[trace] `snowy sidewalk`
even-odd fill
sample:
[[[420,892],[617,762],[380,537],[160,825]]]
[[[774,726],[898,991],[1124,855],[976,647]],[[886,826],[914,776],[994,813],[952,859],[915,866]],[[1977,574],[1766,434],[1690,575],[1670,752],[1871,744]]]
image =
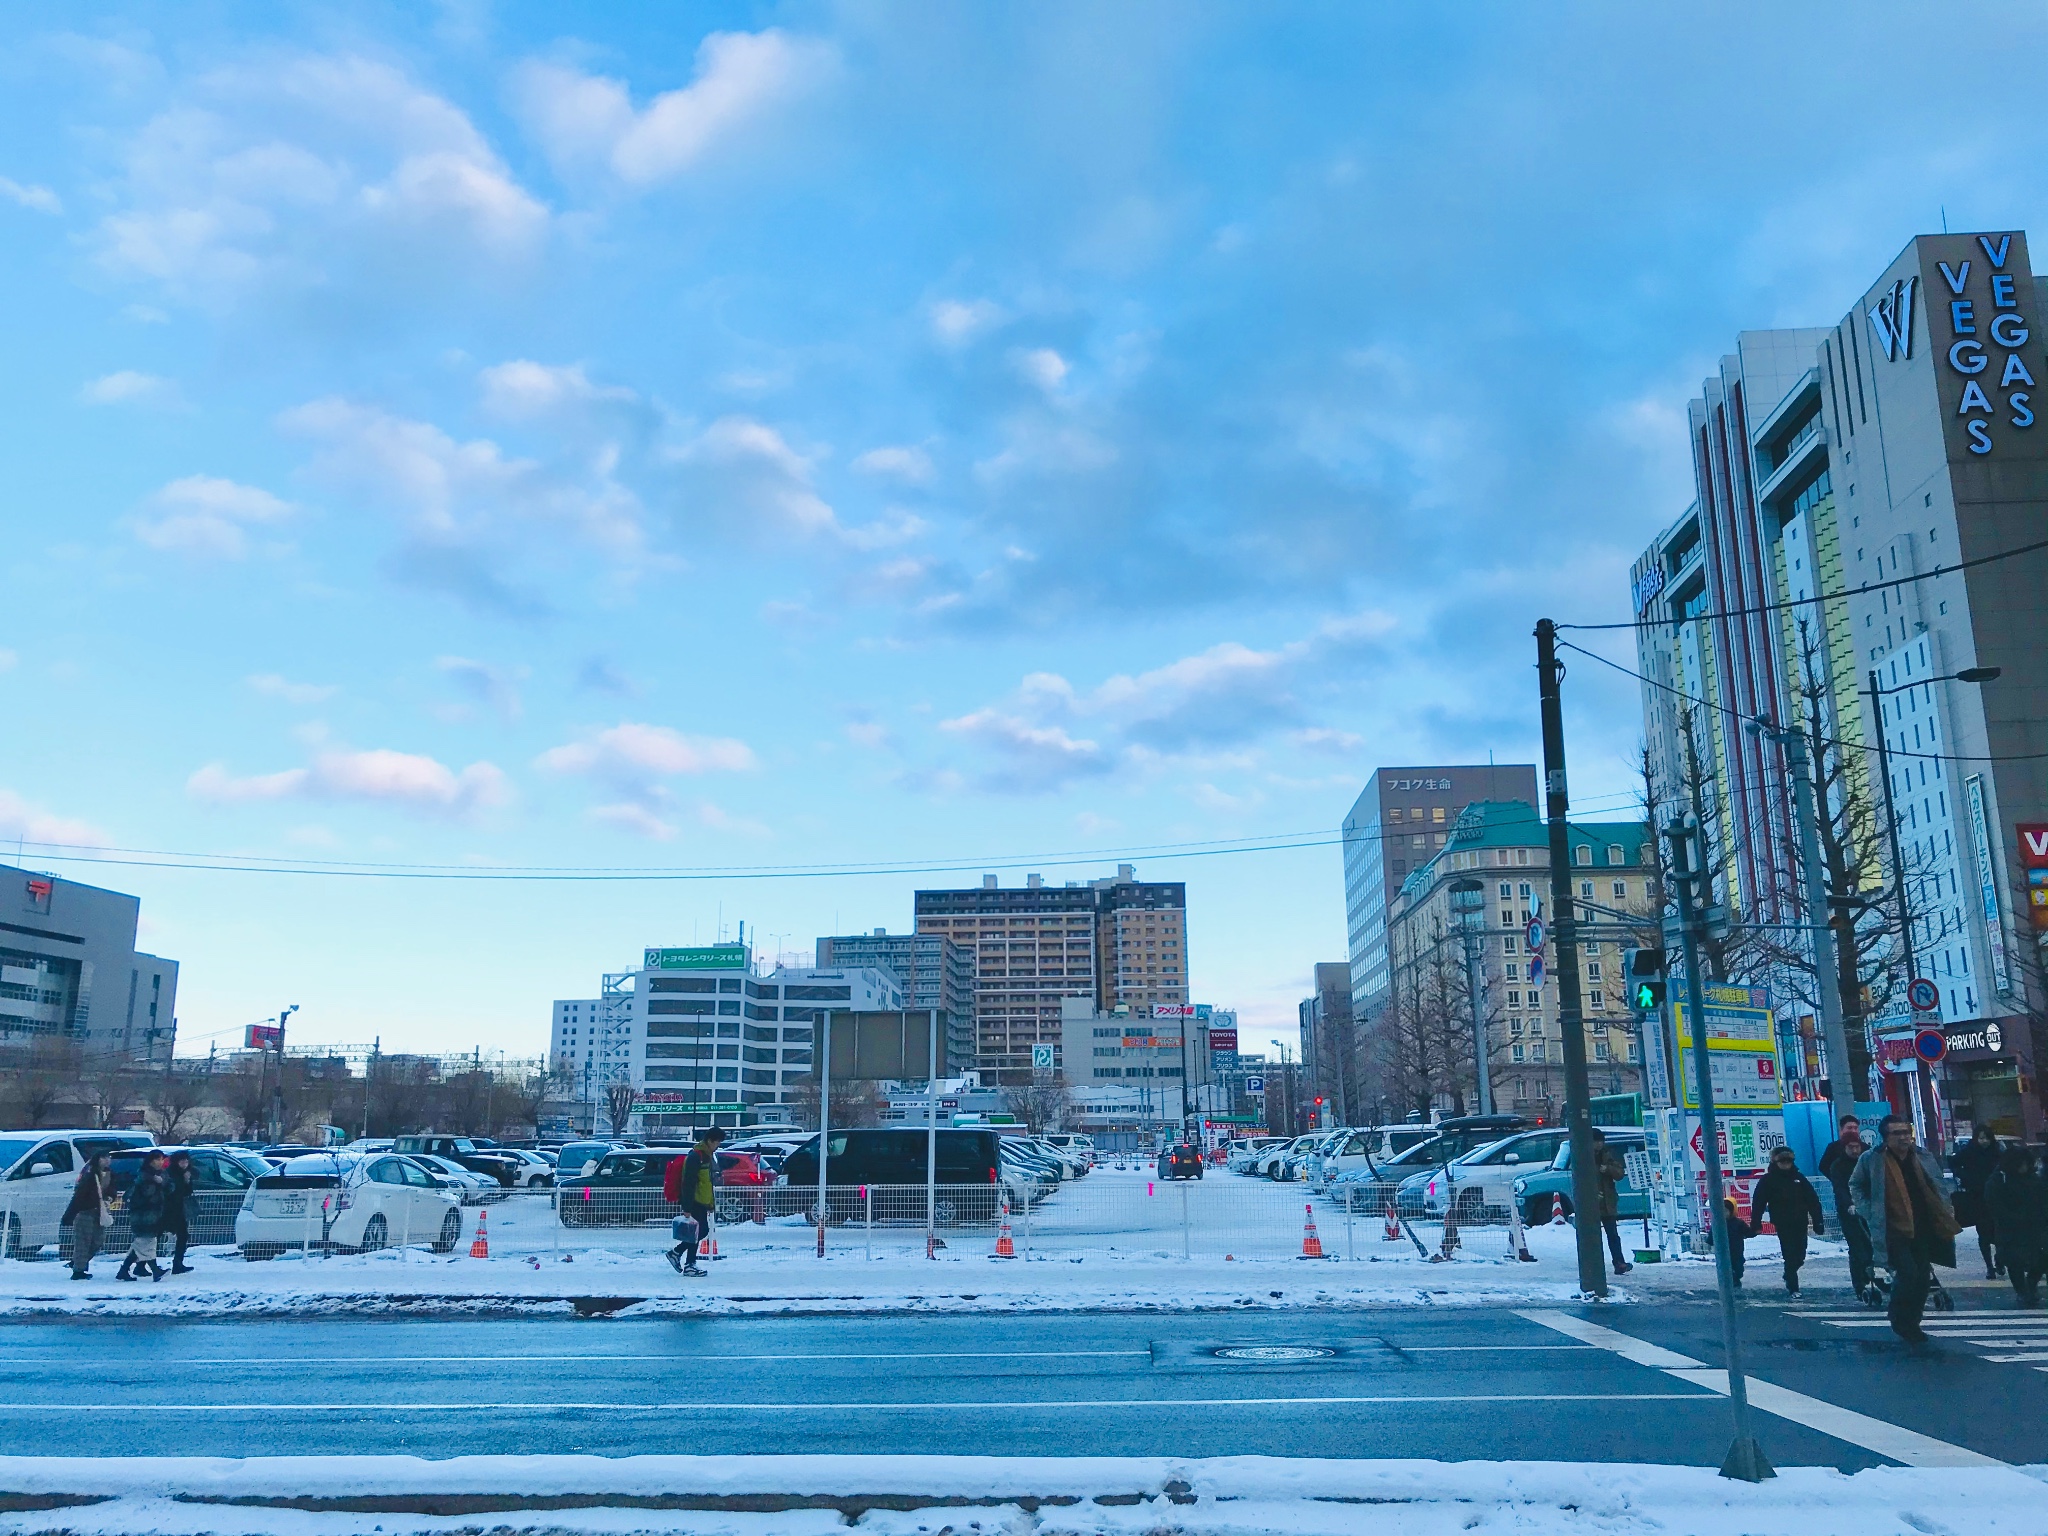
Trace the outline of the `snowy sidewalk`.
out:
[[[1804,1536],[1832,1532],[2033,1536],[2041,1530],[2042,1470],[1876,1469],[1853,1474],[1797,1467],[1760,1486],[1728,1482],[1707,1469],[1616,1464],[1162,1458],[821,1457],[467,1457],[434,1462],[413,1457],[139,1458],[0,1458],[0,1536],[62,1530],[75,1536],[411,1536],[415,1533],[689,1533],[695,1536],[811,1536],[853,1528],[880,1536],[943,1533],[989,1536],[1325,1536],[1442,1536],[1469,1530],[1624,1536]]]
[[[1499,1229],[1476,1230],[1448,1263],[1427,1263],[1410,1243],[1361,1245],[1358,1257],[1309,1260],[1083,1256],[998,1260],[958,1240],[935,1262],[894,1249],[868,1256],[858,1239],[833,1232],[827,1258],[816,1258],[811,1228],[756,1230],[702,1279],[682,1279],[653,1248],[606,1248],[601,1235],[560,1254],[501,1254],[487,1260],[415,1250],[246,1261],[229,1248],[194,1252],[195,1273],[158,1282],[114,1282],[114,1260],[102,1256],[90,1282],[73,1282],[61,1262],[0,1262],[0,1315],[307,1315],[385,1311],[571,1309],[574,1299],[628,1300],[652,1310],[731,1315],[786,1313],[1257,1309],[1373,1305],[1528,1305],[1570,1301],[1577,1293],[1574,1235],[1569,1227],[1538,1227],[1528,1234],[1537,1263],[1512,1262]],[[1609,1277],[1615,1301],[1711,1295],[1716,1281],[1711,1261],[1691,1259],[1637,1267],[1626,1277]],[[1817,1241],[1805,1275],[1810,1292],[1847,1291],[1846,1262],[1838,1245]],[[1750,1294],[1763,1301],[1781,1296],[1773,1239],[1750,1243]]]

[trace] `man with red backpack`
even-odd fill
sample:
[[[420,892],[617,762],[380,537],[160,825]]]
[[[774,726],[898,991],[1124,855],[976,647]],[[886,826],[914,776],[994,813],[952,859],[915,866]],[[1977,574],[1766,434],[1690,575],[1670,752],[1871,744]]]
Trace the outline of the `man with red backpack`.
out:
[[[717,1168],[715,1151],[724,1138],[723,1130],[715,1126],[707,1130],[685,1158],[670,1160],[664,1171],[663,1198],[684,1208],[676,1219],[673,1234],[678,1240],[666,1255],[679,1274],[698,1278],[708,1273],[697,1263],[699,1246],[711,1230]]]

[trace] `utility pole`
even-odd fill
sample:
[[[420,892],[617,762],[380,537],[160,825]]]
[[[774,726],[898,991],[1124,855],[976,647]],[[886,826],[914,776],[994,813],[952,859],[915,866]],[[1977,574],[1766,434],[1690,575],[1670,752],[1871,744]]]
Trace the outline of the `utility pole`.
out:
[[[1702,925],[1694,885],[1703,878],[1694,860],[1699,824],[1696,817],[1688,816],[1683,824],[1675,824],[1665,833],[1671,844],[1671,860],[1686,972],[1687,1003],[1684,1027],[1674,1033],[1681,1052],[1690,1038],[1699,1114],[1700,1150],[1705,1169],[1709,1222],[1712,1228],[1734,1440],[1720,1471],[1722,1476],[1755,1482],[1776,1476],[1751,1429],[1745,1378],[1740,1361],[1740,1333],[1735,1302],[1731,1240],[1725,1212],[1718,1122],[1715,1108],[1698,952]]]
[[[285,1051],[285,1029],[287,1018],[298,1010],[298,1004],[282,1009],[277,1019],[275,1047],[277,1077],[273,1087],[268,1140],[274,1145],[282,1140],[284,1111],[283,1086]]]
[[[1551,892],[1566,1097],[1566,1118],[1571,1148],[1576,1244],[1581,1292],[1604,1300],[1607,1289],[1599,1216],[1600,1196],[1590,1117],[1590,1098],[1569,845],[1569,803],[1561,709],[1561,667],[1556,658],[1555,623],[1545,618],[1536,625]]]
[[[375,1070],[381,1052],[381,1035],[374,1037],[372,1053],[366,1066],[361,1135],[366,1139],[369,1133],[371,1098]]]
[[[1829,1063],[1830,1097],[1838,1126],[1855,1112],[1854,1084],[1851,1078],[1839,974],[1826,881],[1819,847],[1816,800],[1806,736],[1800,724],[1779,731],[1760,719],[1752,728],[1784,749],[1793,786],[1793,811],[1804,877],[1807,918],[1816,977],[1817,1004]]]

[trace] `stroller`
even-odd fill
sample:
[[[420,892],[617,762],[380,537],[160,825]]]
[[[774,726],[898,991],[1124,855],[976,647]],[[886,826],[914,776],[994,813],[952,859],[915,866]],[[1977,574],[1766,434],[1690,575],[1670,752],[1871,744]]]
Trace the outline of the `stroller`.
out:
[[[1877,1267],[1863,1294],[1864,1305],[1874,1311],[1883,1311],[1888,1308],[1894,1284],[1894,1274],[1889,1267]],[[1955,1309],[1954,1297],[1941,1285],[1938,1273],[1930,1272],[1931,1281],[1928,1300],[1928,1307],[1935,1312],[1952,1313]]]

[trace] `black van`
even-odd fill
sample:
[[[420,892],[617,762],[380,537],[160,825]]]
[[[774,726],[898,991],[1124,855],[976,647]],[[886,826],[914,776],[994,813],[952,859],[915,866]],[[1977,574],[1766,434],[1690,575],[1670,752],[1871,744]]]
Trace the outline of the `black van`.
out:
[[[887,1128],[831,1131],[826,1165],[834,1218],[863,1216],[868,1198],[876,1199],[875,1219],[924,1220],[928,1130]],[[937,1129],[938,1219],[943,1223],[993,1220],[1005,1187],[1001,1175],[1002,1133],[989,1128]],[[802,1203],[804,1190],[815,1192],[818,1179],[817,1138],[814,1134],[785,1158],[778,1193]],[[864,1188],[878,1191],[871,1197],[847,1193]]]

